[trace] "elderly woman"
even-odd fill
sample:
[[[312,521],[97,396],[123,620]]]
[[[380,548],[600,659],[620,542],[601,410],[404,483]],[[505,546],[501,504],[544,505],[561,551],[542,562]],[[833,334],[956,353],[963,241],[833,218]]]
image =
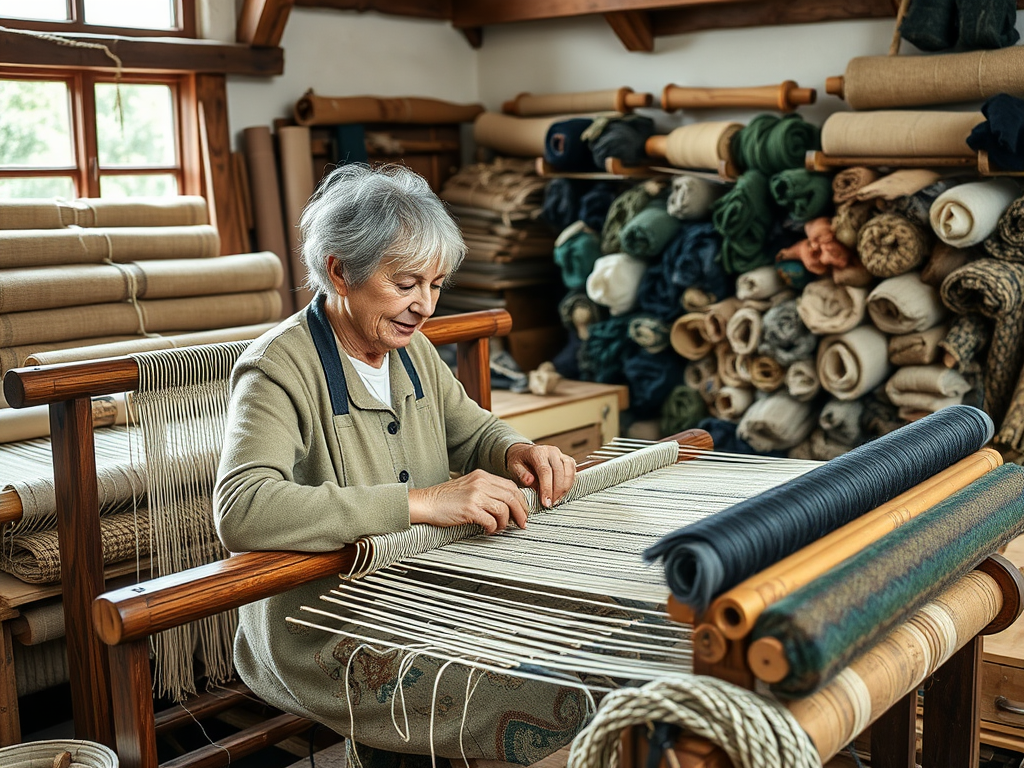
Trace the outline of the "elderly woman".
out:
[[[214,496],[216,522],[222,542],[232,551],[269,550],[330,551],[370,534],[401,531],[418,522],[445,527],[473,521],[490,533],[526,523],[525,501],[516,483],[536,488],[544,506],[558,500],[572,484],[576,465],[555,448],[534,445],[474,403],[419,329],[434,312],[439,291],[462,261],[466,249],[457,226],[423,179],[407,169],[345,165],[328,175],[302,214],[303,256],[315,296],[311,304],[253,343],[235,365],[226,438]],[[270,704],[320,722],[373,749],[360,751],[361,761],[390,752],[477,757],[529,764],[569,742],[586,718],[585,699],[576,689],[489,674],[479,678],[467,719],[463,722],[468,670],[451,665],[434,688],[443,660],[421,655],[400,670],[404,654],[285,622],[337,586],[333,576],[242,608],[235,644],[236,667],[244,681]],[[393,720],[392,696],[400,682],[401,703]],[[407,738],[396,727],[409,717]]]

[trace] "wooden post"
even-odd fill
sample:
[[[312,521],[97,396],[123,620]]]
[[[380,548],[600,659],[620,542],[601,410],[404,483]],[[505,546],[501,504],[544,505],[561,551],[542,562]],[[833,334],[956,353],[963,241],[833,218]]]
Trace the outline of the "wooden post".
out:
[[[980,697],[982,649],[982,637],[975,636],[940,667],[925,684],[922,768],[968,768],[978,765],[980,753]]]
[[[491,410],[491,388],[482,386],[482,382],[489,382],[490,374],[489,349],[489,339],[485,338],[470,342],[462,342],[457,344],[457,363],[458,377],[467,391],[479,391],[478,403],[486,410]]]
[[[19,710],[13,652],[13,642],[10,619],[0,620],[0,632],[2,632],[2,656],[0,656],[0,746],[11,746],[21,742]]]
[[[917,691],[914,690],[898,701],[870,727],[870,755],[872,768],[914,768],[916,764],[916,723]]]
[[[156,726],[152,698],[152,680],[149,662],[149,641],[147,636],[139,640],[109,648],[110,667],[113,674],[112,694],[114,719],[116,724],[117,742],[116,747],[120,768],[157,768]]]

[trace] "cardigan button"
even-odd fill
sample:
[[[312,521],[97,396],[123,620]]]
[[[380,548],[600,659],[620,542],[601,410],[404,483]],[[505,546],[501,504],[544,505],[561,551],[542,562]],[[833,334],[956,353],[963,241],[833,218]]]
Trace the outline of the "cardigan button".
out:
[[[407,470],[403,470],[399,473],[398,478],[401,483],[406,483],[409,479],[410,476]]]
[[[395,435],[399,430],[399,425],[397,421],[391,421],[387,426],[387,430],[391,435]]]

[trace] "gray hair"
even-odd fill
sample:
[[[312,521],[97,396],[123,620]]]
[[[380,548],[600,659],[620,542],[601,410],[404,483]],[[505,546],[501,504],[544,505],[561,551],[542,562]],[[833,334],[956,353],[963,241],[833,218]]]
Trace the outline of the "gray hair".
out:
[[[328,273],[327,258],[332,255],[339,260],[345,282],[355,287],[364,284],[385,261],[396,261],[401,269],[418,271],[437,263],[450,276],[461,263],[467,251],[461,232],[444,205],[421,176],[403,166],[389,165],[372,168],[364,164],[346,164],[336,168],[324,178],[304,209],[299,221],[302,239],[301,256],[307,268],[306,285],[314,292],[330,293],[334,290]]]

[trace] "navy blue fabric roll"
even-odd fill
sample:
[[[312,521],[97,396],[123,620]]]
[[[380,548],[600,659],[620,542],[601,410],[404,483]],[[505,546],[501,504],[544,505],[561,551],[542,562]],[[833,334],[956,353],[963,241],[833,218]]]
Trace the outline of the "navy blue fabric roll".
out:
[[[582,343],[579,355],[581,379],[603,383],[625,383],[623,368],[625,357],[637,347],[628,337],[628,325],[632,315],[624,315],[593,324],[588,327],[589,335]]]
[[[578,214],[580,202],[581,183],[575,180],[558,178],[550,180],[545,189],[545,194],[542,212],[542,218],[557,232],[561,232],[579,219]]]
[[[641,312],[652,315],[669,324],[685,312],[680,300],[684,289],[672,282],[672,274],[676,265],[671,262],[664,255],[649,266],[642,277],[637,291],[637,307]]]
[[[684,361],[674,350],[667,350],[654,355],[642,349],[637,349],[626,354],[623,364],[624,374],[629,385],[630,395],[630,412],[638,419],[650,418],[657,415],[673,387],[682,382]]]
[[[1002,170],[1011,171],[1024,171],[1024,100],[1006,94],[999,94],[986,101],[982,107],[982,112],[987,119],[974,127],[966,142],[975,151],[986,150],[994,166]]]
[[[579,337],[574,329],[570,328],[567,332],[568,339],[565,345],[552,359],[552,363],[559,374],[568,379],[577,380],[581,378],[578,356],[581,344]]]
[[[597,232],[601,232],[611,204],[621,192],[618,184],[611,182],[597,182],[592,184],[588,190],[581,195],[579,202],[579,218],[590,228]]]
[[[609,118],[598,136],[589,140],[594,163],[603,170],[607,159],[612,158],[620,159],[625,166],[643,166],[651,161],[645,149],[646,140],[655,133],[654,120],[638,115],[628,115],[620,118]]]
[[[676,599],[702,613],[716,596],[763,569],[919,483],[982,447],[995,433],[991,418],[979,409],[961,405],[948,407],[844,454],[795,479],[667,535],[644,552],[645,561],[663,560],[667,582]]]
[[[545,139],[544,159],[556,170],[566,172],[592,172],[600,170],[595,164],[589,144],[581,138],[583,133],[594,121],[590,118],[572,118],[554,123],[549,127]]]
[[[663,257],[667,264],[671,264],[671,281],[682,291],[691,286],[698,288],[717,302],[735,294],[735,278],[726,273],[718,257],[721,249],[722,239],[711,222],[685,223],[681,232],[665,249]]]

